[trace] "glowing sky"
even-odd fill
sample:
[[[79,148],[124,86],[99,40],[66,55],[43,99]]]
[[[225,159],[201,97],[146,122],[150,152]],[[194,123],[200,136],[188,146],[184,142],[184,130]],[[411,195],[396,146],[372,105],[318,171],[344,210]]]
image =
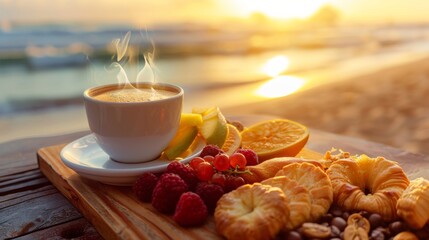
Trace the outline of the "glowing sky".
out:
[[[0,0],[0,22],[116,22],[121,22],[143,24],[148,24],[187,21],[202,22],[215,22],[221,20],[233,18],[245,18],[254,13],[260,13],[272,18],[284,19],[309,16],[322,5],[329,3],[341,12],[341,22],[429,22],[429,15],[427,11],[429,7],[429,1],[425,0],[293,0],[163,0],[94,0],[90,1],[82,0]]]

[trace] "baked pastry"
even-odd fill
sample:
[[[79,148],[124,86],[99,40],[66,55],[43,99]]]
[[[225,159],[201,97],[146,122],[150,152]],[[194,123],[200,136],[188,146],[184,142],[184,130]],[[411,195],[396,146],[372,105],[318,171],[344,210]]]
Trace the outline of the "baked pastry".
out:
[[[321,161],[324,165],[326,169],[334,162],[341,159],[349,159],[352,157],[349,152],[342,151],[341,149],[339,150],[333,148],[329,151],[326,151],[324,156],[322,160]]]
[[[329,178],[322,168],[316,166],[312,164],[305,162],[300,163],[293,163],[285,166],[277,172],[276,176],[285,176],[293,180],[297,181],[298,184],[304,187],[309,191],[311,199],[311,216],[310,221],[316,221],[323,215],[328,211],[333,201],[333,191],[331,183]]]
[[[411,181],[409,185],[404,191],[402,195],[397,202],[397,214],[408,223],[409,226],[413,228],[418,229],[422,228],[429,220],[429,181],[423,178],[418,178]]]
[[[291,230],[302,225],[305,221],[306,222],[310,220],[311,207],[311,200],[309,191],[304,187],[298,184],[296,181],[284,176],[279,176],[267,179],[261,182],[261,184],[268,185],[282,189],[286,196],[287,196],[289,209],[290,209],[290,216],[286,225],[286,230]]]
[[[396,209],[396,205],[397,201],[409,183],[407,176],[398,164],[382,157],[370,158],[365,155],[361,155],[354,160],[350,159],[341,159],[332,163],[327,172],[331,180],[334,191],[334,201],[339,206],[347,210],[362,210],[380,214],[386,222],[397,218]]]
[[[214,215],[217,232],[229,239],[273,239],[278,233],[286,224],[289,218],[289,214],[288,201],[286,196],[280,188],[264,185],[256,183],[252,185],[246,184],[229,193],[225,194],[219,199]]]
[[[245,168],[253,174],[244,173],[240,175],[247,183],[252,184],[250,183],[260,182],[264,180],[275,176],[277,172],[287,165],[293,163],[300,163],[305,162],[313,164],[319,168],[324,169],[323,165],[318,161],[292,157],[282,157],[278,158],[274,158],[263,162],[259,164],[254,166],[249,166]]]

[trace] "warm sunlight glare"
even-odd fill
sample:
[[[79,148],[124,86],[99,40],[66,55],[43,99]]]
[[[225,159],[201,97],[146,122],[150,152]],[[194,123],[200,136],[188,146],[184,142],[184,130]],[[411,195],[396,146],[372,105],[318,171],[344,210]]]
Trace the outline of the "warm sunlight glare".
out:
[[[301,78],[290,76],[280,76],[274,78],[270,80],[266,83],[261,86],[256,92],[257,95],[264,97],[271,98],[275,98],[284,96],[289,95],[295,92],[301,88],[305,83],[305,80]]]
[[[266,64],[262,67],[262,71],[269,76],[273,77],[277,76],[288,68],[289,64],[289,60],[287,57],[283,56],[275,56],[266,62]]]
[[[249,15],[255,13],[260,13],[265,15],[269,17],[281,19],[300,18],[304,18],[308,17],[318,10],[322,5],[326,4],[330,0],[234,0],[237,9],[241,12]]]

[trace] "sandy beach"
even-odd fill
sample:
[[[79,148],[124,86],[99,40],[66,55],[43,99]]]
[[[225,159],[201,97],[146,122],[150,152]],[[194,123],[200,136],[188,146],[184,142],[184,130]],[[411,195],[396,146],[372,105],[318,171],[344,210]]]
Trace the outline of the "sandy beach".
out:
[[[245,114],[262,114],[275,115],[301,122],[309,127],[335,133],[347,135],[382,143],[409,151],[414,153],[429,154],[429,58],[421,61],[406,64],[399,67],[394,67],[335,83],[322,86],[281,98],[224,109],[224,113]]]

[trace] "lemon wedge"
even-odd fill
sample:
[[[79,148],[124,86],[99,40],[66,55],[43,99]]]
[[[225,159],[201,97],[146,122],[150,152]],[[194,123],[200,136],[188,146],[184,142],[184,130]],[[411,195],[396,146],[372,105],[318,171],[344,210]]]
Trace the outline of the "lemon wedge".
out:
[[[227,124],[228,128],[228,134],[226,140],[221,149],[226,153],[226,154],[231,155],[240,148],[242,139],[241,135],[237,128],[233,125],[229,124]]]
[[[186,125],[189,126],[195,126],[199,127],[203,124],[203,120],[201,114],[191,113],[182,113],[181,116],[180,122],[180,126]]]

